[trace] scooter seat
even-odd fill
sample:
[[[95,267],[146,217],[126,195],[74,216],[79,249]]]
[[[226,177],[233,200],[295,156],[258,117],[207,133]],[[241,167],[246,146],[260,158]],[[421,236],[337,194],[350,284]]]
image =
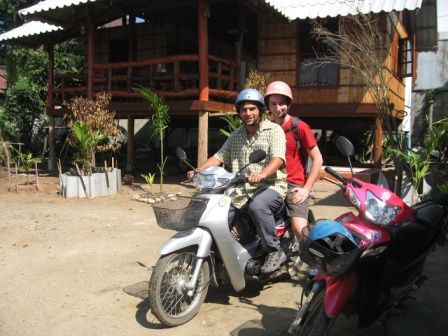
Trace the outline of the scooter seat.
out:
[[[417,222],[434,229],[438,229],[435,226],[443,224],[441,220],[444,214],[444,210],[442,206],[435,204],[430,204],[430,205],[417,209],[414,213]]]

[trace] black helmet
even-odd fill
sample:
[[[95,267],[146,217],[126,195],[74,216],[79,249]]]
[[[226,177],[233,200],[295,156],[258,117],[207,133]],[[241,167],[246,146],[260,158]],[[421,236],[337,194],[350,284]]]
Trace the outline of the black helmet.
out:
[[[260,108],[260,113],[264,112],[266,107],[265,104],[263,95],[257,90],[252,88],[249,88],[242,91],[238,94],[236,99],[235,106],[237,110],[238,111],[241,104],[245,102],[249,102],[253,103],[258,106],[259,110]]]

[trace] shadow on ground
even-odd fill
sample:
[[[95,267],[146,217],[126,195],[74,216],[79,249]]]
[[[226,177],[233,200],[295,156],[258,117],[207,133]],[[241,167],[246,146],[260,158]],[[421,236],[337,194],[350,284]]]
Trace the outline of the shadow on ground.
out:
[[[223,285],[217,288],[210,287],[206,298],[204,304],[211,303],[223,305],[231,305],[230,300],[231,296],[237,298],[240,303],[258,310],[263,317],[261,320],[249,320],[229,333],[233,336],[244,336],[269,335],[276,336],[285,335],[294,314],[295,310],[290,308],[273,307],[266,305],[253,303],[251,299],[260,295],[261,291],[268,289],[277,282],[282,281],[292,283],[296,286],[302,287],[305,282],[305,276],[300,276],[294,278],[283,276],[273,280],[262,282],[253,280],[249,280],[245,289],[240,292],[236,293],[230,284]],[[123,291],[129,295],[143,299],[137,306],[137,310],[135,316],[137,322],[144,328],[158,330],[167,328],[162,324],[151,313],[148,297],[149,289],[149,281],[143,281],[123,288]],[[300,273],[306,274],[305,270]]]
[[[316,193],[316,197],[313,202],[312,204],[314,205],[325,206],[351,206],[351,205],[345,198],[341,190],[333,190],[329,189],[331,190],[325,190],[317,191]]]

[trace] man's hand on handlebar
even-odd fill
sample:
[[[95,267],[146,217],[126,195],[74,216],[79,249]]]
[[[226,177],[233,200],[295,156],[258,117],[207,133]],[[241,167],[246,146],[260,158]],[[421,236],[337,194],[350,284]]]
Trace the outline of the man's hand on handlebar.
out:
[[[257,173],[253,172],[255,173],[251,173],[248,178],[248,182],[251,184],[255,184],[259,183],[265,179],[267,177],[262,173]]]
[[[200,170],[196,168],[195,170],[191,170],[187,172],[187,178],[188,180],[192,180],[192,178],[193,178],[195,174],[200,172]]]

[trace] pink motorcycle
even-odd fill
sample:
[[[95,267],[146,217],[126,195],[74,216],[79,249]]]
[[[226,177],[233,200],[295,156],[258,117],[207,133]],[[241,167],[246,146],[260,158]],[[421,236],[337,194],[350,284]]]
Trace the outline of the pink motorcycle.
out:
[[[411,292],[419,288],[427,278],[423,274],[425,259],[435,244],[445,238],[445,233],[448,223],[447,215],[448,195],[426,200],[411,207],[407,206],[400,197],[380,186],[364,182],[353,177],[346,179],[328,166],[324,170],[339,181],[328,180],[340,186],[346,199],[358,209],[358,215],[348,212],[333,220],[320,220],[310,229],[305,227],[300,242],[300,258],[311,266],[310,278],[303,290],[299,309],[289,329],[289,333],[293,335],[319,336],[328,335],[336,318],[341,314],[357,316],[358,328],[367,327],[375,321],[384,322],[391,310],[410,296]],[[354,152],[353,145],[345,137],[338,137],[335,143],[343,155],[347,156],[351,167],[350,157]]]

